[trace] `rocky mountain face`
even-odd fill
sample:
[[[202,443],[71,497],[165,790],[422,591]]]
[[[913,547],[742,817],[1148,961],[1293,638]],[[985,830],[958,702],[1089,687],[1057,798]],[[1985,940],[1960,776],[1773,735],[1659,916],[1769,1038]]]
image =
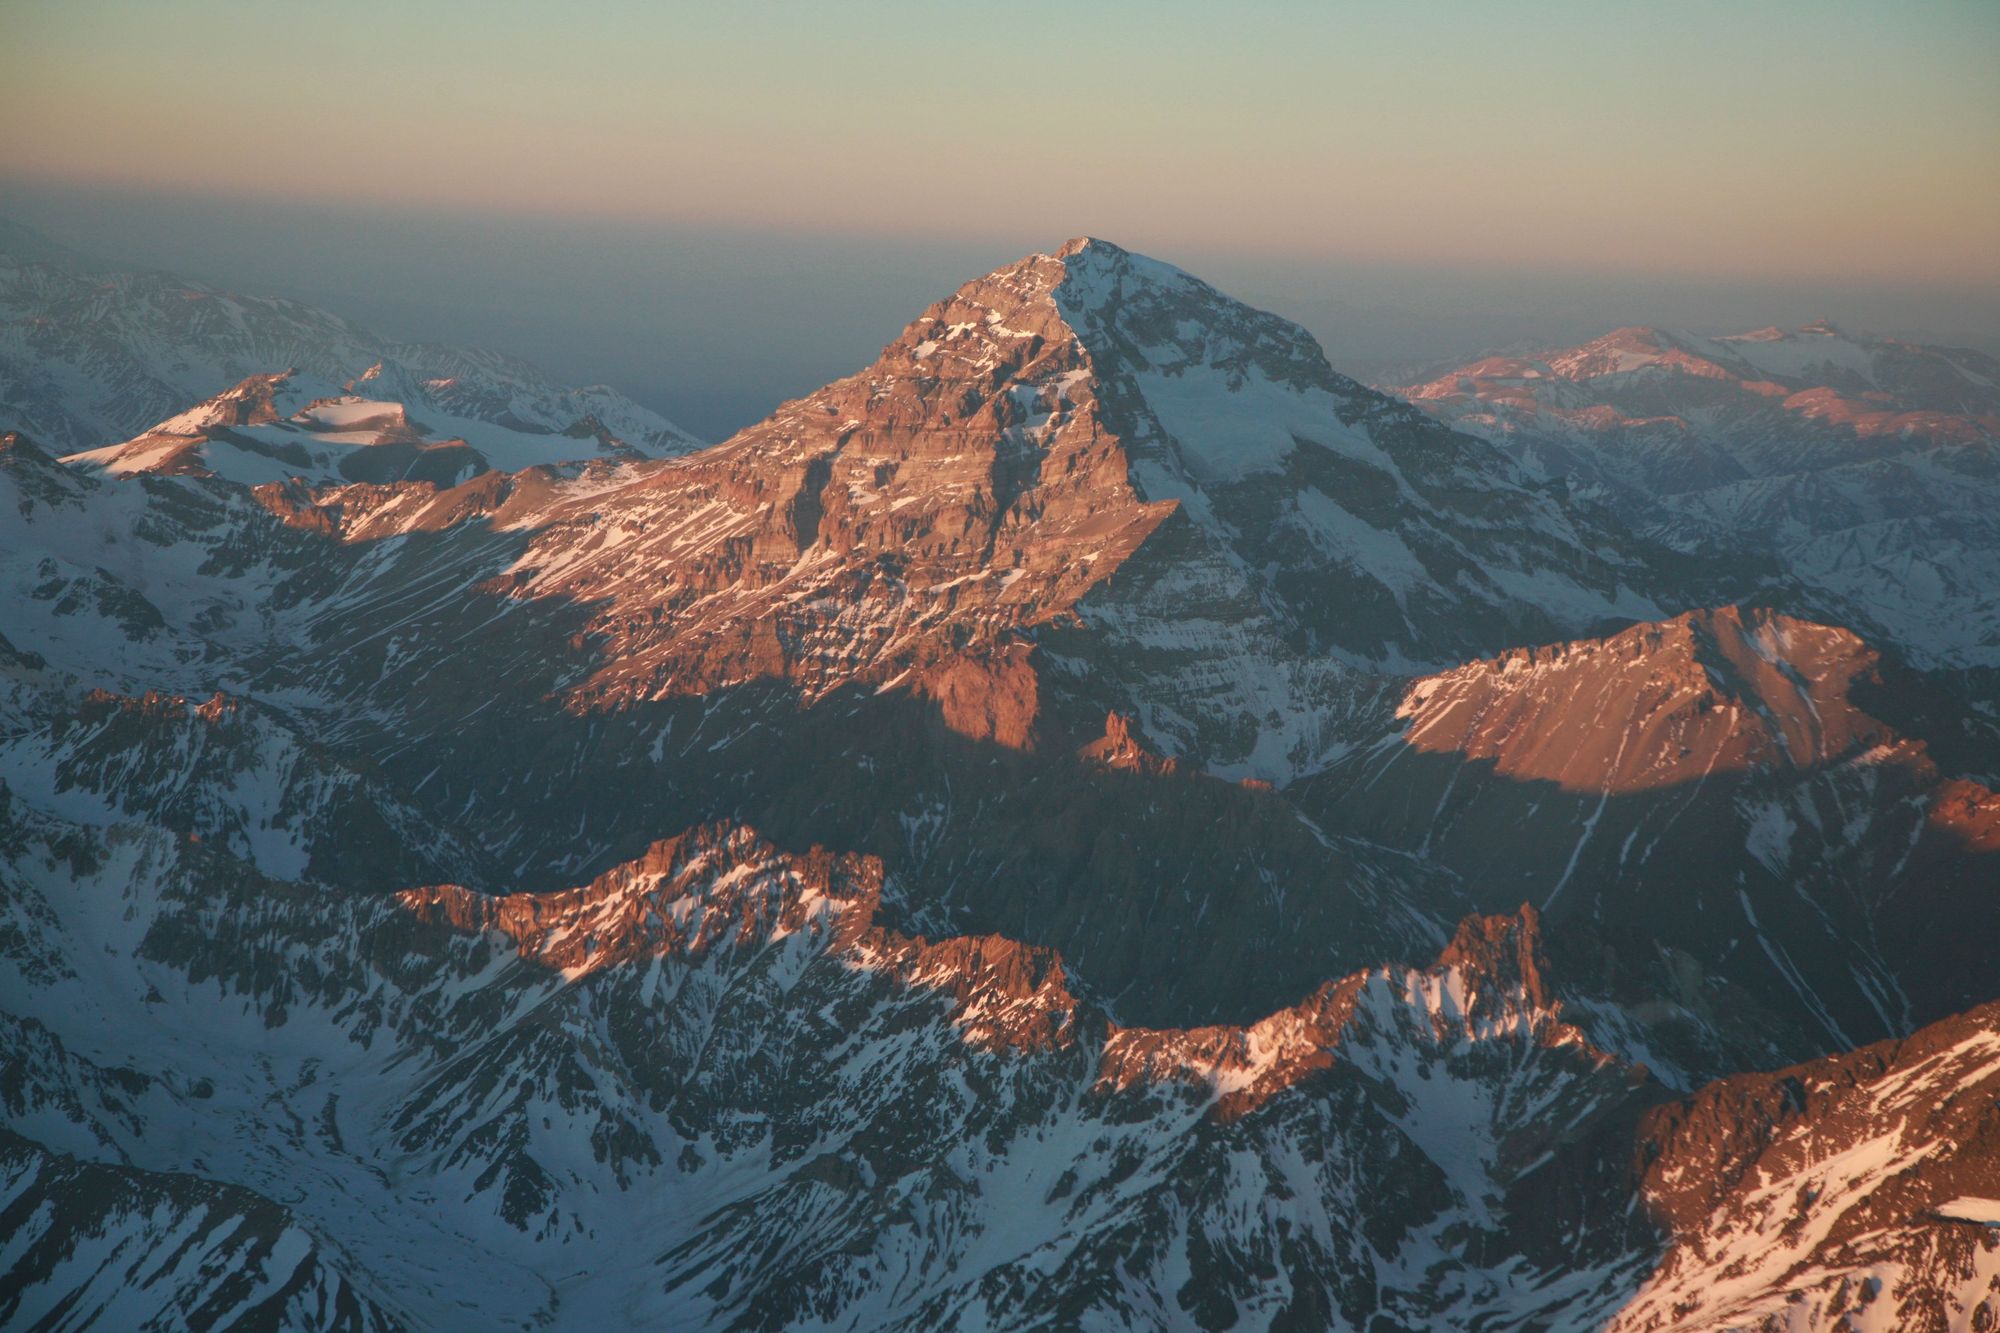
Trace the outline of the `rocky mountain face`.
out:
[[[0,1224],[12,1245],[8,1288],[0,1294],[0,1319],[29,1328],[72,1322],[117,1327],[297,1327],[388,1331],[405,1325],[365,1298],[325,1260],[325,1244],[267,1199],[193,1175],[136,1171],[50,1152],[12,1132],[0,1131]]]
[[[1061,958],[995,936],[924,941],[876,925],[881,865],[846,854],[785,855],[741,828],[700,829],[572,891],[488,896],[445,885],[380,897],[282,884],[163,831],[91,832],[10,806],[5,817],[8,963],[19,971],[8,1062],[14,1119],[44,1147],[9,1139],[9,1209],[39,1242],[9,1270],[17,1317],[94,1300],[106,1311],[275,1308],[314,1325],[589,1324],[624,1313],[669,1326],[1369,1325],[1683,1327],[1691,1315],[1784,1324],[1801,1289],[1826,1321],[1853,1308],[1892,1328],[1989,1310],[2000,1241],[1950,1212],[1994,1181],[1992,1102],[2000,1070],[2000,1016],[1989,1007],[1883,1046],[1673,1099],[1566,1019],[1545,975],[1535,914],[1469,919],[1433,965],[1352,974],[1250,1025],[1176,1030],[1125,1027],[1073,992]],[[62,1228],[115,1234],[123,1263],[165,1248],[191,1213],[255,1250],[234,1290],[212,1293],[186,1277],[140,1295],[75,1262]],[[49,1179],[95,1159],[93,1188],[51,1216]]]
[[[1772,557],[1811,594],[1819,612],[1887,638],[1923,665],[1989,674],[2000,662],[1999,556],[2000,364],[1980,352],[1864,336],[1825,323],[1712,338],[1648,328],[1621,329],[1588,344],[1535,357],[1488,357],[1397,391],[1441,420],[1493,441],[1533,471],[1607,503],[1637,529],[1677,547]]]
[[[1357,831],[1455,869],[1484,909],[1533,900],[1556,922],[1573,922],[1611,955],[1643,962],[1644,990],[1676,1001],[1648,1059],[1658,1068],[1716,1073],[1759,1052],[1735,1047],[1746,1036],[1772,1053],[1843,1049],[1934,1021],[1992,997],[1981,961],[2000,950],[1994,894],[2000,878],[2000,796],[1978,783],[1944,774],[1926,746],[1867,711],[1871,688],[1882,691],[1884,665],[1873,649],[1844,629],[1730,607],[1638,626],[1611,637],[1512,653],[1411,682],[1377,743],[1360,747],[1296,787],[1295,799],[1328,829]],[[1718,985],[1737,998],[1726,1007],[1698,997]]]
[[[490,873],[490,864],[469,840],[397,792],[385,779],[307,739],[259,704],[218,693],[199,701],[152,691],[136,698],[77,686],[73,677],[40,669],[36,660],[19,657],[0,665],[0,767],[10,790],[24,801],[82,823],[108,827],[134,817],[213,844],[282,876],[355,886]]]
[[[1159,262],[1083,239],[984,276],[921,314],[877,361],[709,450],[658,460],[590,438],[574,458],[519,457],[438,424],[475,419],[380,372],[326,383],[293,356],[141,433],[57,454],[18,432],[0,450],[0,1133],[5,1321],[378,1326],[973,1327],[1952,1327],[2000,1317],[1992,1081],[2000,1075],[2000,802],[1985,783],[2000,756],[1977,709],[1826,608],[1778,553],[1698,547],[1331,370],[1305,334]]]
[[[2000,1206],[1995,1034],[2000,1014],[1991,1004],[1900,1039],[1774,1074],[1735,1076],[1649,1114],[1640,1133],[1646,1166],[1642,1193],[1672,1239],[1666,1256],[1607,1326],[1620,1330],[1703,1327],[1899,1329],[1981,1327],[2000,1309]]]
[[[18,431],[52,452],[66,454],[126,440],[250,378],[292,369],[328,386],[368,379],[367,397],[403,404],[419,419],[476,423],[519,435],[596,440],[600,435],[651,457],[684,452],[697,444],[678,427],[606,386],[565,387],[525,361],[479,350],[386,341],[329,312],[295,301],[239,295],[167,273],[124,271],[94,263],[17,226],[0,224],[0,431]]]

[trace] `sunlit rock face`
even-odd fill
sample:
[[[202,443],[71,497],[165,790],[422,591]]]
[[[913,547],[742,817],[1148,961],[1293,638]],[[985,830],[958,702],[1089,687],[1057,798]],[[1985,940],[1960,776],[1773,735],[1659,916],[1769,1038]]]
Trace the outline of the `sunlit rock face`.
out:
[[[1922,681],[1893,671],[1851,631],[1733,606],[1637,626],[1611,637],[1514,652],[1410,682],[1380,736],[1297,785],[1294,797],[1329,829],[1357,831],[1453,867],[1487,908],[1528,900],[1641,966],[1662,994],[1696,1001],[1668,1006],[1675,1043],[1747,1040],[1773,1054],[1842,1049],[1940,1018],[1991,997],[1970,958],[1998,946],[1992,834],[2000,801],[1987,787],[1943,771],[1927,745],[1869,711],[1884,699],[1923,692]],[[1744,1057],[1656,1050],[1652,1062],[1716,1073]],[[1727,984],[1752,997],[1761,1017],[1746,1026],[1744,1006],[1700,1000],[1702,987]]]

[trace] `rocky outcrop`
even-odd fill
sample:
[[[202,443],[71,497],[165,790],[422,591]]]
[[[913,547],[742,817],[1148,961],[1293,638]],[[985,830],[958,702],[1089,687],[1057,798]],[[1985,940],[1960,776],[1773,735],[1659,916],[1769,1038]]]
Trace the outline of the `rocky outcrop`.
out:
[[[1631,959],[1656,992],[1686,996],[1672,1024],[1700,1028],[1701,990],[1727,985],[1778,1017],[1742,1046],[1696,1058],[1701,1072],[1846,1047],[1995,998],[1976,968],[1936,964],[2000,945],[1992,852],[1982,838],[1991,792],[1941,772],[1924,742],[1901,733],[1862,706],[1890,668],[1852,632],[1764,611],[1723,608],[1632,628],[1609,638],[1515,652],[1412,682],[1397,705],[1394,729],[1296,788],[1296,799],[1321,822],[1441,860],[1459,872],[1489,910],[1528,896],[1557,923]],[[1699,962],[1700,985],[1682,987],[1664,949]],[[1677,1060],[1661,1048],[1651,1057],[1672,1075]]]
[[[1405,743],[1419,753],[1459,755],[1491,764],[1493,772],[1520,783],[1549,783],[1568,791],[1624,795],[1692,784],[1710,775],[1785,769],[1812,770],[1895,742],[1889,727],[1859,710],[1852,698],[1854,684],[1877,668],[1878,655],[1851,632],[1764,612],[1727,607],[1634,627],[1610,638],[1520,650],[1417,681],[1396,709]]]
[[[1639,1132],[1645,1205],[1672,1238],[1665,1258],[1608,1327],[1622,1331],[1683,1327],[1977,1329],[2000,1318],[2000,1211],[1978,1212],[2000,1197],[2000,1006],[1987,1005],[1924,1029],[1916,1035],[1774,1074],[1733,1076],[1651,1114]]]

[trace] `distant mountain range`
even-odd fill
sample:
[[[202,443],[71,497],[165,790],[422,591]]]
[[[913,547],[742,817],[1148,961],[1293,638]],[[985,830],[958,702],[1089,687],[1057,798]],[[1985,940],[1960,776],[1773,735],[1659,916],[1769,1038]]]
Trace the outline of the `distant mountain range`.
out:
[[[978,277],[918,315],[875,361],[706,450],[512,387],[505,411],[356,337],[357,364],[313,364],[286,340],[96,437],[38,440],[18,402],[0,462],[0,1322],[329,1327],[1867,1329],[1984,1327],[2000,1306],[2000,797],[1976,511],[1995,456],[1982,361],[1817,329],[1707,341],[1633,330],[1545,360],[1483,363],[1395,397],[1336,373],[1305,332],[1159,262],[1087,237]],[[69,366],[135,363],[171,279],[107,287],[101,317],[42,316],[52,359],[22,351],[38,420],[86,423],[124,398],[115,374],[57,393]],[[1860,488],[1840,528],[1796,492],[1808,533],[1723,496],[1757,484]],[[1923,567],[1967,569],[1917,613]]]
[[[1398,392],[1452,426],[1494,441],[1536,475],[1555,478],[1608,505],[1639,530],[1682,549],[1767,553],[1817,595],[1821,612],[1889,637],[1923,663],[1947,667],[2000,668],[2000,477],[1992,463],[2000,431],[2000,363],[1983,353],[1870,337],[1824,324],[1713,337],[1644,328],[1621,329],[1586,344],[1533,357],[1485,357]]]
[[[386,341],[326,311],[293,301],[233,294],[171,274],[117,269],[79,255],[15,224],[0,225],[0,430],[17,431],[59,454],[87,450],[132,438],[249,378],[293,370],[327,386],[347,386],[367,375],[375,397],[392,396],[415,416],[447,428],[475,422],[516,434],[612,441],[650,457],[686,451],[697,443],[672,423],[607,387],[564,388],[527,362],[487,351]]]

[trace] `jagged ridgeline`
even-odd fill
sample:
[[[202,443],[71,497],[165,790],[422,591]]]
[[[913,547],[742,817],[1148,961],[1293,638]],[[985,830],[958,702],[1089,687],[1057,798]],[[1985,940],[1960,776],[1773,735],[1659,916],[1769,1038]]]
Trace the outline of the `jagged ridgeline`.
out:
[[[10,434],[0,455],[0,1136],[0,1324],[453,1328],[1977,1327],[2000,1316],[2000,814],[1990,716],[1884,617],[1843,620],[1783,551],[1693,542],[1330,369],[1309,336],[1166,265],[1083,239],[984,276],[922,313],[874,362],[708,450],[632,432],[545,395],[512,415],[420,371],[233,362],[151,417],[87,439]],[[161,322],[165,287],[120,280],[96,357],[112,362],[213,328]],[[64,268],[21,260],[13,291],[60,291]],[[202,289],[194,300],[275,319],[266,306]]]

